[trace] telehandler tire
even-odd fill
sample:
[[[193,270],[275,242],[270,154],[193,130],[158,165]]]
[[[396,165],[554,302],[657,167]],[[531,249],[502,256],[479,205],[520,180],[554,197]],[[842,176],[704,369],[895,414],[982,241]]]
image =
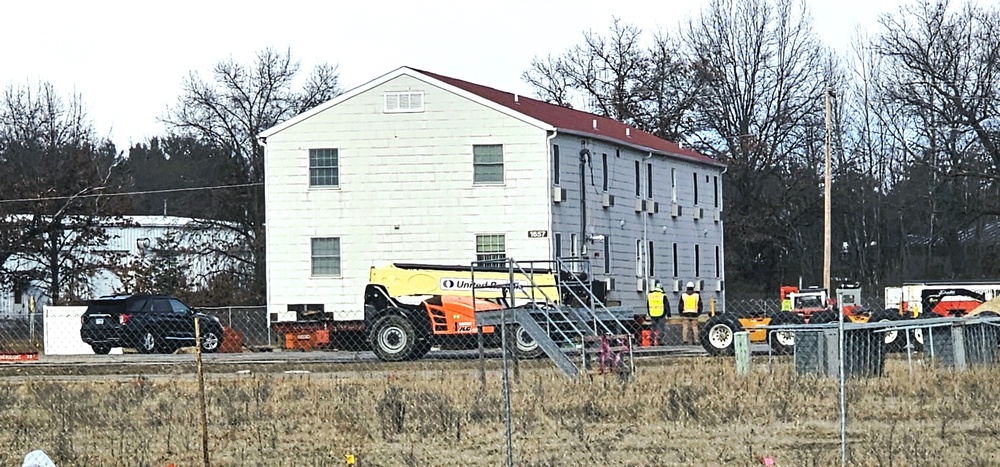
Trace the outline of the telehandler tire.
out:
[[[901,350],[906,344],[905,330],[903,331],[889,331],[882,333],[882,341],[887,352],[896,352]],[[872,312],[869,322],[891,322],[901,320],[898,309],[886,309],[888,310]]]
[[[389,314],[378,319],[373,326],[369,337],[370,345],[374,353],[380,360],[393,362],[411,359],[417,346],[417,335],[413,323],[403,315]]]
[[[718,315],[710,318],[701,328],[699,334],[699,340],[702,346],[711,356],[734,355],[734,334],[744,329],[737,319],[724,315]]]
[[[508,330],[507,338],[509,348],[516,357],[520,359],[535,359],[541,357],[543,351],[540,346],[528,333],[520,324],[513,324]]]
[[[812,315],[809,321],[809,324],[821,324],[833,322],[837,322],[839,318],[835,312],[831,311],[823,311]]]
[[[775,354],[784,355],[791,354],[794,350],[795,337],[794,339],[795,332],[790,330],[768,330],[768,339],[772,350]],[[770,325],[799,325],[804,324],[804,320],[797,314],[785,312],[772,313]]]

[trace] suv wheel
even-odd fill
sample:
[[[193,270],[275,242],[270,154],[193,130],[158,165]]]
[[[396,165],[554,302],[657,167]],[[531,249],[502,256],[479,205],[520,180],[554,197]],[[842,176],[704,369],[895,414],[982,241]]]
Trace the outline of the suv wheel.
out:
[[[111,349],[111,345],[101,344],[92,344],[91,346],[95,354],[100,355],[105,355],[109,353]]]
[[[147,331],[142,334],[142,337],[140,341],[138,350],[142,353],[153,353],[157,351],[158,347],[157,338],[151,331]]]
[[[201,337],[201,351],[207,353],[213,353],[218,351],[222,341],[221,334],[216,330],[212,329],[206,331]]]

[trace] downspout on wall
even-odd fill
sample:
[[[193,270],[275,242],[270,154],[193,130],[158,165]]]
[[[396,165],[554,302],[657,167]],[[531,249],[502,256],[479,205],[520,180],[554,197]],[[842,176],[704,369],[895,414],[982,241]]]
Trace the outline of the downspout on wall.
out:
[[[578,244],[579,242],[579,252],[574,252],[574,256],[579,253],[581,260],[586,254],[587,235],[586,230],[587,223],[586,184],[586,167],[590,160],[591,152],[585,147],[580,150],[579,178],[580,200],[580,230]]]
[[[548,228],[552,238],[554,239],[554,229],[555,225],[553,213],[553,203],[551,199],[553,187],[553,175],[552,173],[554,160],[554,156],[552,150],[552,142],[558,134],[558,130],[552,130],[550,134],[546,137],[546,149],[548,165],[546,191],[546,206],[548,218]],[[550,258],[555,262],[559,253],[554,251],[554,240],[550,240],[548,247],[550,254]]]

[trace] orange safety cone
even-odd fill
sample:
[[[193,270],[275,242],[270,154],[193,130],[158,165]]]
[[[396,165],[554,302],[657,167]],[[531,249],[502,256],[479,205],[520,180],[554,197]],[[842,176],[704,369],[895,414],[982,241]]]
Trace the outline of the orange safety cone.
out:
[[[650,347],[651,345],[651,331],[649,330],[642,330],[641,333],[641,346],[644,347]]]

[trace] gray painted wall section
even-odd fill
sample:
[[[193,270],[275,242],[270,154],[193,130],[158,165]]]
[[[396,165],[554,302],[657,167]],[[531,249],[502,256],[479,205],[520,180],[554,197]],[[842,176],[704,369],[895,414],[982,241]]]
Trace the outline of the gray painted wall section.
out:
[[[566,190],[561,201],[555,203],[555,192],[552,210],[552,234],[553,248],[558,238],[561,245],[560,257],[573,257],[571,235],[581,238],[580,208],[581,204],[581,149],[587,148],[591,154],[584,167],[584,186],[586,202],[586,236],[603,235],[605,239],[586,243],[586,256],[590,259],[594,278],[613,278],[615,283],[608,299],[644,311],[646,284],[651,280],[660,280],[674,309],[680,293],[673,293],[676,282],[701,281],[706,313],[710,299],[715,299],[717,311],[722,311],[724,282],[722,203],[722,168],[644,152],[607,142],[573,135],[559,134],[552,141],[551,158],[558,147],[558,188]],[[672,199],[671,169],[676,172],[676,203]],[[636,200],[645,200],[647,205],[643,212],[636,212]],[[648,190],[648,163],[652,169],[652,197]],[[637,271],[636,240],[643,241],[638,257],[641,268]],[[603,206],[605,194],[614,198],[614,206]],[[639,166],[639,197],[636,196],[636,162]],[[605,269],[605,242],[610,260],[610,270]],[[550,161],[550,175],[555,183],[555,161]],[[650,214],[650,201],[658,204],[658,212]],[[680,215],[673,216],[672,203],[680,207]],[[695,244],[700,251],[697,268],[695,258]],[[673,247],[677,243],[676,274]],[[695,219],[696,209],[702,211],[701,219]],[[649,271],[648,260],[652,260],[652,275]],[[649,241],[654,245],[647,255]],[[694,197],[697,183],[697,203]]]

